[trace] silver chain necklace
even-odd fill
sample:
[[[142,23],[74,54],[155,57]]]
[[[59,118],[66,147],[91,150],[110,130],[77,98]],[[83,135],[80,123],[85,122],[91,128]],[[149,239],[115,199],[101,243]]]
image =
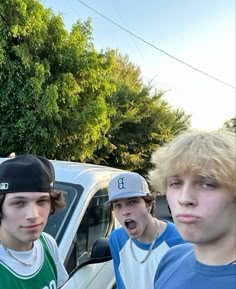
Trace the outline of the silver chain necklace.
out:
[[[156,239],[159,234],[160,224],[157,219],[155,219],[156,221],[157,226],[157,230],[153,240],[146,255],[142,260],[138,260],[135,254],[133,247],[133,242],[131,238],[130,239],[130,247],[132,255],[136,262],[140,263],[144,263],[147,260],[151,253],[155,243]]]
[[[236,263],[236,260],[233,261],[227,264],[230,265]]]
[[[15,260],[22,264],[23,265],[28,266],[32,266],[35,262],[37,258],[37,247],[35,247],[35,254],[33,259],[30,263],[29,261],[24,261],[20,259],[13,254],[11,252],[5,245],[1,240],[0,243],[7,254]]]

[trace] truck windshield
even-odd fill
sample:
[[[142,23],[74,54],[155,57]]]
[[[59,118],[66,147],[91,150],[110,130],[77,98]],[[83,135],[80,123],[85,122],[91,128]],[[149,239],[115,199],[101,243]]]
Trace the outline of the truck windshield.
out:
[[[67,225],[70,221],[73,211],[81,196],[84,189],[81,185],[60,182],[56,182],[55,185],[55,190],[63,191],[66,203],[66,207],[64,209],[60,210],[52,215],[49,216],[47,224],[45,227],[44,231],[48,233],[53,236],[56,240],[58,245],[59,245],[61,239],[64,231]]]

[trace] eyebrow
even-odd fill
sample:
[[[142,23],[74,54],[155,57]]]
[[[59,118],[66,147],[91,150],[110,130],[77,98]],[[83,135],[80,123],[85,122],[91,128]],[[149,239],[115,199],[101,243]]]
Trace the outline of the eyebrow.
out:
[[[215,178],[214,177],[209,175],[197,174],[196,177],[198,179],[209,179],[214,180]]]
[[[28,199],[26,197],[22,196],[13,196],[15,197],[10,197],[9,200],[22,199]]]
[[[178,175],[170,175],[172,176],[167,176],[167,179],[176,178],[181,176]]]
[[[127,198],[115,200],[112,202],[115,203],[120,202],[122,200],[127,200],[140,199],[140,197],[131,197]]]
[[[197,180],[214,180],[216,179],[212,176],[200,174],[195,174],[197,175],[193,175],[193,178]],[[168,175],[167,180],[175,179],[176,178],[180,178],[180,179],[182,178],[181,175],[171,175],[173,176],[169,176]]]

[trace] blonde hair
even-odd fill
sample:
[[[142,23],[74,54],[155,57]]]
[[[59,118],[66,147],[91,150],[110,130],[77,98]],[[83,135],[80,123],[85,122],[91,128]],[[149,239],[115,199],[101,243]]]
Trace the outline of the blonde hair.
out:
[[[182,134],[173,139],[170,143],[158,149],[153,153],[151,161],[154,166],[153,170],[149,172],[149,179],[150,185],[155,191],[163,194],[166,192],[167,182],[167,177],[173,175],[189,172],[199,172],[203,175],[213,177],[218,183],[226,186],[232,192],[236,195],[236,181],[235,177],[236,157],[236,134],[228,131],[219,130],[217,131],[206,132],[200,131],[189,131]]]

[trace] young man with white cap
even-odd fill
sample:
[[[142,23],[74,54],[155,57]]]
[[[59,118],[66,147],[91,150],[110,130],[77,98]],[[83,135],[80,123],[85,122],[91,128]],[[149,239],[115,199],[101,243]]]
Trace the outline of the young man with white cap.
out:
[[[105,205],[109,205],[114,212],[116,218],[122,226],[112,232],[109,238],[109,243],[113,261],[117,289],[150,289],[154,288],[154,278],[158,264],[162,256],[167,252],[169,248],[183,242],[178,233],[173,223],[159,220],[153,217],[154,195],[150,193],[146,180],[139,174],[131,172],[127,172],[114,177],[110,182],[108,186],[109,201]]]
[[[0,277],[0,289],[12,288],[17,289],[55,289],[61,287],[68,277],[68,275],[59,256],[58,248],[54,239],[49,235],[42,232],[46,224],[49,215],[65,205],[62,192],[54,192],[54,185],[55,178],[53,165],[45,158],[28,154],[24,154],[7,160],[0,164]]]

